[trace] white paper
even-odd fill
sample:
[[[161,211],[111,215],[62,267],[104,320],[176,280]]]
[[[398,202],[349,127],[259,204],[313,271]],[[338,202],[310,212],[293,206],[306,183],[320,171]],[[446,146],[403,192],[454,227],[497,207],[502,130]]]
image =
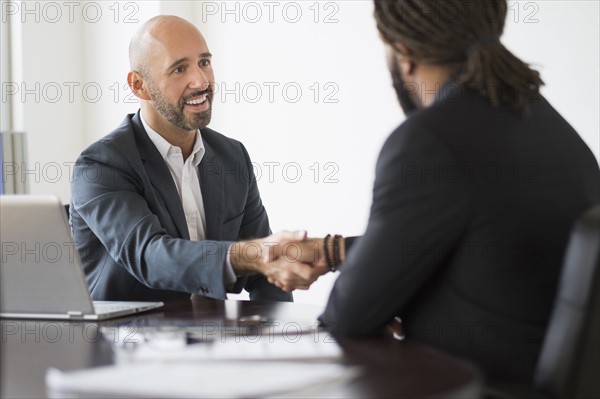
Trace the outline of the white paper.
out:
[[[269,336],[232,336],[206,343],[183,345],[176,338],[172,340],[153,340],[132,349],[117,350],[117,361],[130,363],[156,361],[170,362],[179,361],[214,361],[247,360],[261,361],[276,360],[328,361],[341,359],[343,354],[337,343],[332,339],[325,335],[318,337],[310,334],[292,336],[283,336],[279,335]]]
[[[120,365],[64,373],[55,369],[49,369],[46,375],[46,382],[50,395],[54,397],[98,397],[105,396],[159,398],[171,397],[186,398],[229,398],[283,396],[310,392],[314,393],[320,387],[331,390],[332,384],[345,384],[359,373],[357,369],[335,364],[284,362],[208,362],[153,363]]]

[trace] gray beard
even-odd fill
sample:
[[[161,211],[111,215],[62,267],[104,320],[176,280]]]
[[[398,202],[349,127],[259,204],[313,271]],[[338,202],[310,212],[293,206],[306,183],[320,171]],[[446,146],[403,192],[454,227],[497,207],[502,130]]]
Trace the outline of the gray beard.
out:
[[[151,98],[157,111],[167,120],[172,124],[183,130],[190,131],[204,128],[210,123],[212,114],[212,92],[208,94],[206,101],[209,101],[209,109],[205,111],[192,114],[191,116],[186,118],[183,110],[184,104],[173,105],[168,102],[160,91],[152,84],[148,82],[148,89]]]

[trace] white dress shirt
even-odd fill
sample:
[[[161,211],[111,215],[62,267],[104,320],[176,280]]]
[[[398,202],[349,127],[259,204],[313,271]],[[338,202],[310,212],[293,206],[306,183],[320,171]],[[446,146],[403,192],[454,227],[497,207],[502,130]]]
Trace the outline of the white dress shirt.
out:
[[[193,148],[189,157],[184,161],[182,152],[180,148],[172,145],[147,124],[142,113],[140,113],[141,119],[148,136],[160,153],[170,172],[175,184],[182,203],[189,235],[191,240],[197,241],[206,239],[206,219],[198,171],[198,167],[205,153],[205,149],[203,143],[200,130],[197,131]],[[224,268],[224,279],[226,286],[235,283],[236,279],[234,271],[230,261],[230,254],[228,250],[228,252]]]
[[[192,151],[189,157],[184,161],[182,152],[180,148],[172,145],[159,134],[150,127],[142,116],[141,119],[145,129],[149,137],[156,147],[166,164],[176,185],[179,196],[181,200],[185,216],[189,234],[191,240],[196,241],[203,240],[207,237],[205,227],[206,221],[203,201],[198,173],[198,167],[204,155],[205,151],[200,131],[197,131],[196,137]]]

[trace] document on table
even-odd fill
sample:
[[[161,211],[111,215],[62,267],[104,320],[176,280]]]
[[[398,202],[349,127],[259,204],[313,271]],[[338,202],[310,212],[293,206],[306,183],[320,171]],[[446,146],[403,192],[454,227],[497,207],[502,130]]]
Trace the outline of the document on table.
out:
[[[328,361],[341,359],[342,351],[334,340],[328,341],[324,339],[315,341],[314,336],[306,334],[294,337],[278,336],[257,336],[231,337],[221,340],[217,340],[207,343],[202,343],[187,345],[178,345],[168,341],[151,341],[144,345],[140,345],[132,350],[123,350],[117,351],[117,356],[120,361],[131,363],[154,361],[219,361],[238,360],[243,361],[252,360],[256,361],[277,360],[312,361]]]
[[[46,383],[50,397],[127,397],[160,398],[170,397],[185,398],[236,398],[282,396],[307,396],[331,389],[336,386],[343,386],[358,375],[358,369],[335,364],[280,362],[189,362],[167,363],[151,363],[103,367],[64,373],[54,369],[49,369],[46,375]]]
[[[359,374],[359,368],[340,365],[343,354],[336,341],[326,333],[321,331],[299,334],[269,334],[263,335],[211,334],[210,340],[189,340],[189,332],[140,331],[130,346],[121,340],[115,343],[116,364],[112,366],[68,372],[51,369],[45,374],[49,395],[57,397],[82,397],[117,396],[157,398],[164,397],[196,398],[200,397],[223,398],[237,397],[300,396],[323,395],[323,393],[344,385]]]
[[[139,328],[134,331],[120,331],[112,329],[104,329],[105,338],[114,343],[117,361],[132,362],[159,361],[184,361],[209,360],[213,361],[242,360],[287,360],[302,361],[339,360],[343,354],[335,339],[326,331],[316,329],[308,332],[292,329],[285,332],[271,333],[267,329],[258,334],[240,334],[238,329],[227,329],[223,327],[215,330],[191,329],[160,330],[149,328]]]

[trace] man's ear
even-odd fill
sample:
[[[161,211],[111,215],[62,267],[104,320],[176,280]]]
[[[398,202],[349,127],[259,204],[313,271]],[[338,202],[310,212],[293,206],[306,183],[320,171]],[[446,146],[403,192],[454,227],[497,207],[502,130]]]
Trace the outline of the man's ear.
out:
[[[151,100],[150,96],[144,84],[144,80],[140,73],[136,71],[131,71],[128,73],[127,80],[128,84],[133,94],[137,97],[142,100]]]
[[[412,59],[412,55],[410,50],[400,42],[395,42],[393,47],[394,49],[394,54],[397,59],[398,64],[401,69],[404,76],[409,76],[414,73],[416,67],[416,63]]]

